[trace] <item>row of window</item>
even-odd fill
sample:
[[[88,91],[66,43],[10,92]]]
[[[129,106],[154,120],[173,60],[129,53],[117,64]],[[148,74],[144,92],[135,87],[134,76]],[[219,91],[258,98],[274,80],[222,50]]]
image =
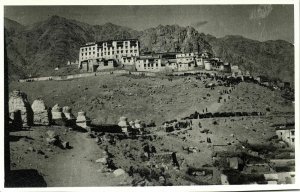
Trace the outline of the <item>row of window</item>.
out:
[[[158,68],[158,64],[157,63],[155,64],[151,63],[153,64],[147,64],[149,65],[145,64],[144,63],[144,68],[146,68],[149,67],[147,68],[153,67],[151,68],[156,67]],[[140,65],[139,66],[140,68]]]
[[[194,54],[192,53],[188,53],[190,54],[184,54],[176,55],[176,57],[185,57],[194,56]]]
[[[95,47],[91,47],[87,48],[88,47],[84,48],[81,48],[82,53],[83,52],[88,51],[95,50]],[[118,50],[118,49],[119,48],[119,51],[121,48],[122,50],[122,47],[115,47],[114,46],[114,50]],[[138,49],[138,47],[134,46],[132,46],[131,49]],[[130,47],[126,46],[124,47],[123,48],[124,49],[130,49]],[[109,48],[104,47],[103,50],[105,51]]]
[[[95,52],[87,52],[89,53],[85,52],[87,53],[81,53],[81,56],[87,55],[85,56],[90,55],[95,55]],[[137,53],[137,50],[132,51],[134,50],[126,51],[128,50],[125,51],[123,52],[127,54],[128,53]],[[106,55],[110,55],[110,52],[104,52],[100,54],[102,55],[100,56]],[[122,49],[121,51],[117,51],[116,54],[123,54],[123,53]],[[112,51],[112,55],[114,55],[115,53],[116,52]],[[99,57],[99,53],[97,53],[98,58]]]
[[[90,58],[92,57],[82,55],[81,60],[85,60],[89,58]],[[115,56],[117,59],[122,58],[122,55],[115,55]],[[129,54],[131,55],[126,55],[132,57],[137,56],[134,54]],[[97,57],[99,58],[100,57],[98,52]],[[95,58],[95,55],[91,55],[94,56],[91,58]],[[101,56],[103,56],[102,53]]]

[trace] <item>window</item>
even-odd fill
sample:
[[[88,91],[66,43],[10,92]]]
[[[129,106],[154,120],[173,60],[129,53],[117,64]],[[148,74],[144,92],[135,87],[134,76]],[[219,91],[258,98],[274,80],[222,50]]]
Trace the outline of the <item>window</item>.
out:
[[[91,50],[90,46],[89,49],[90,50]]]
[[[91,52],[89,52],[89,55],[91,55]]]
[[[294,137],[295,132],[296,131],[291,131],[291,133]]]
[[[83,56],[85,54],[82,53],[81,55]]]
[[[93,52],[93,56],[95,53],[96,52]]]
[[[292,138],[292,142],[294,142],[294,140],[296,139]]]
[[[97,57],[99,57],[99,53],[97,53]]]
[[[87,56],[87,53],[84,54]]]
[[[282,132],[279,133],[282,135]]]
[[[121,53],[123,53],[123,50],[121,50]]]
[[[93,47],[93,50],[95,50],[95,47]]]

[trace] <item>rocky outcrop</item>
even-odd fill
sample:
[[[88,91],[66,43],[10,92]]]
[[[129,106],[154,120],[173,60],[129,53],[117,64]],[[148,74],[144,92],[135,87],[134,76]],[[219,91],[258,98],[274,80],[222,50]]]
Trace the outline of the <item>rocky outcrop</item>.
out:
[[[27,96],[26,94],[18,90],[16,90],[9,94],[9,113],[11,114],[19,110],[21,114],[21,119],[23,126],[31,126],[33,123],[33,113],[30,105],[28,101]],[[11,118],[13,117],[14,118],[12,115]]]
[[[33,111],[34,114],[33,123],[37,125],[49,125],[50,123],[49,114],[48,109],[43,100],[39,99],[38,99],[34,101],[31,107]]]

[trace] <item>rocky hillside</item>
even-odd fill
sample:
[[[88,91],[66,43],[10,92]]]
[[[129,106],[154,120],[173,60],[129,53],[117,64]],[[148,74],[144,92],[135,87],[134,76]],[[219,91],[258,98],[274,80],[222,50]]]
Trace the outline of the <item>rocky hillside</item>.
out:
[[[261,42],[245,38],[241,36],[226,36],[222,38],[211,38],[207,40],[213,48],[214,54],[218,56],[231,63],[239,65],[241,69],[247,70],[254,74],[258,75],[258,74],[267,76],[271,78],[279,78],[285,81],[293,82],[294,78],[294,46],[287,42],[282,40],[270,41]]]
[[[142,31],[138,31],[125,27],[119,26],[109,23],[102,25],[91,25],[57,16],[53,16],[46,20],[29,26],[23,26],[14,21],[5,18],[5,36],[8,59],[8,73],[10,79],[14,79],[30,75],[37,76],[53,74],[55,66],[65,66],[68,60],[75,61],[78,57],[79,46],[90,41],[98,41],[114,39],[137,38],[141,41],[141,51],[154,52],[177,51],[197,51],[198,47],[202,50],[212,51],[216,55],[253,73],[265,75],[278,78],[289,81],[293,81],[293,74],[294,46],[286,41],[271,41],[261,42],[244,38],[240,36],[227,36],[222,38],[218,38],[208,35],[199,32],[192,27],[181,27],[177,25],[173,25],[159,26]]]
[[[177,25],[165,26],[160,25],[155,28],[151,28],[143,31],[139,37],[141,43],[141,47],[142,51],[164,52],[166,51],[170,52],[179,51],[188,52],[193,51],[197,51],[199,43],[199,49],[204,50],[211,51],[211,46],[208,42],[204,40],[205,35],[200,33],[191,27],[181,27]]]

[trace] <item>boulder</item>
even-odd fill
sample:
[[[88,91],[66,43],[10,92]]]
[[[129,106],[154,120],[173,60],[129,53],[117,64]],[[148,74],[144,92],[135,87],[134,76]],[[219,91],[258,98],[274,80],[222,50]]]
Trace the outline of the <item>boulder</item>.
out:
[[[68,149],[70,147],[69,142],[65,141],[64,141],[62,142],[61,142],[63,150],[64,149]]]
[[[49,130],[45,133],[47,134],[49,138],[54,138],[58,136],[55,131],[51,130]]]
[[[96,164],[97,163],[107,164],[107,158],[105,157],[101,158],[100,158],[96,160]]]
[[[53,145],[57,142],[57,139],[55,138],[46,138],[47,143]]]
[[[115,177],[118,177],[126,174],[126,172],[122,169],[118,168],[120,169],[116,169],[113,173]]]
[[[31,107],[33,111],[34,116],[33,121],[34,124],[39,125],[49,125],[50,123],[48,110],[43,100],[39,99],[34,101]]]
[[[31,126],[33,123],[33,113],[30,105],[28,101],[27,96],[26,94],[18,90],[14,90],[9,96],[9,113],[11,113],[19,110],[21,114],[21,119],[23,126]],[[13,118],[12,120],[14,120]]]

